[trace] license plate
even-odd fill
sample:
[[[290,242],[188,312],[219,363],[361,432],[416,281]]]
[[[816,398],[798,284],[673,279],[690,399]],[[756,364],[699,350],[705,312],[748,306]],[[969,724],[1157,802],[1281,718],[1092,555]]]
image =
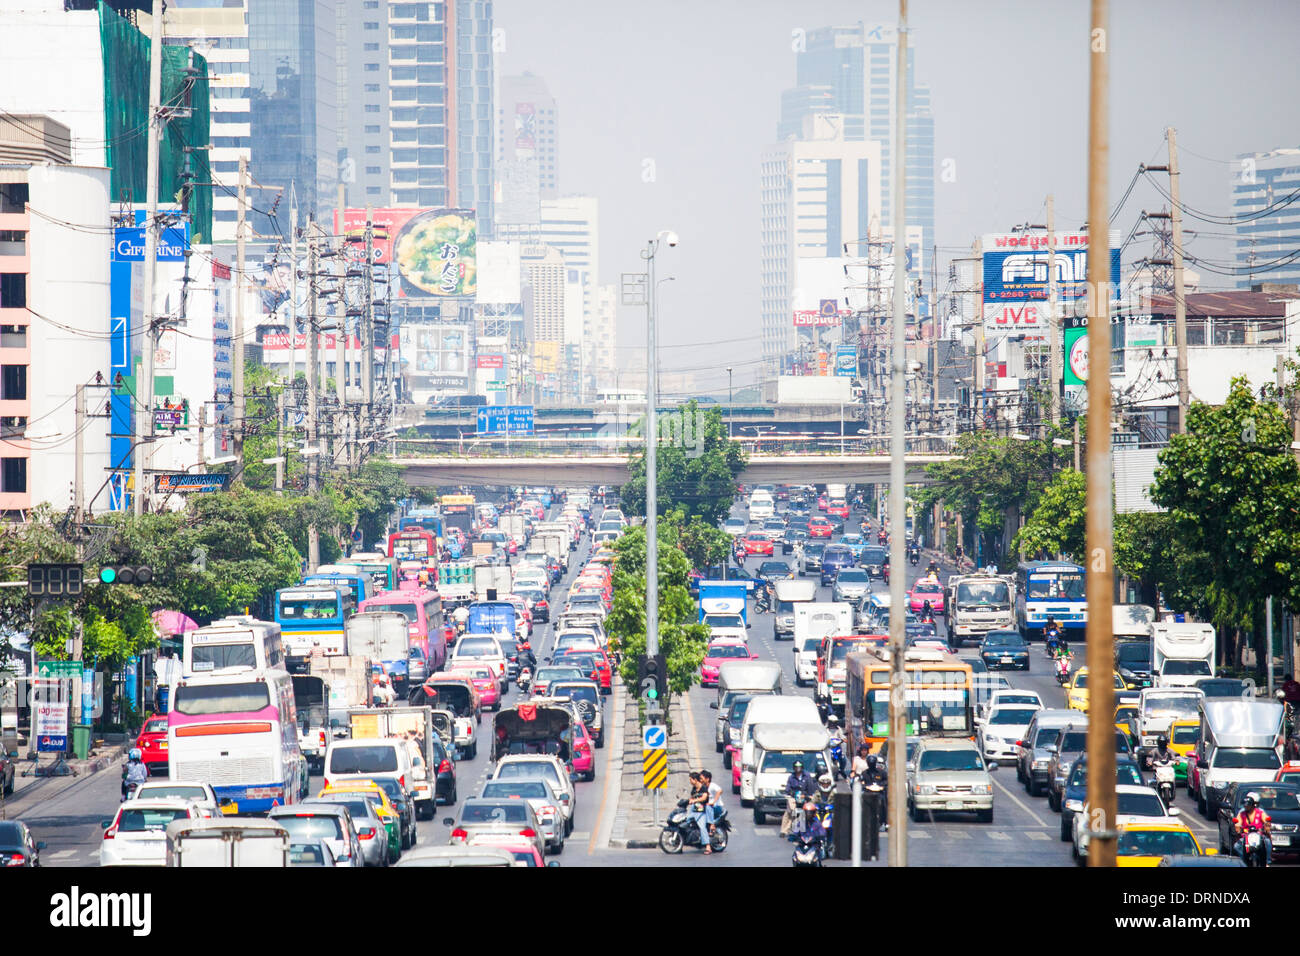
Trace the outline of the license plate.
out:
[[[950,810],[960,810],[964,803],[960,800],[949,800],[946,807]]]
[[[1013,658],[1009,656],[1003,656],[1000,663],[1009,664],[1013,663]]]
[[[1275,834],[1273,837],[1273,842],[1275,846],[1285,846],[1289,847],[1291,844],[1291,840],[1290,835]]]
[[[158,749],[163,750],[167,750],[169,745],[167,741],[160,741],[158,745]]]

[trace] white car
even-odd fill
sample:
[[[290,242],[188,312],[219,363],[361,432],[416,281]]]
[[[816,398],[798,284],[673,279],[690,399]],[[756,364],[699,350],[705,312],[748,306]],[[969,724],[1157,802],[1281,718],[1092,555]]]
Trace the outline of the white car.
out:
[[[197,805],[186,799],[167,798],[143,800],[133,799],[121,803],[114,818],[101,822],[104,831],[100,851],[100,866],[165,866],[167,854],[166,827],[175,820],[195,820],[203,818],[203,813]]]
[[[1035,709],[1041,709],[1045,706],[1038,693],[1032,690],[1014,689],[995,690],[978,709],[976,717],[983,720],[992,709],[1003,706],[1031,707]]]
[[[565,764],[553,755],[505,755],[496,764],[491,780],[542,779],[550,783],[558,798],[565,817],[565,835],[572,834],[576,812],[576,789]]]
[[[744,534],[747,529],[747,523],[744,519],[738,518],[728,518],[723,524],[722,530],[733,537]]]
[[[1151,787],[1120,784],[1116,786],[1117,809],[1116,827],[1137,823],[1167,823],[1181,814],[1178,808],[1167,807],[1158,794]],[[1073,812],[1072,825],[1072,854],[1076,862],[1082,865],[1086,862],[1088,845],[1090,838],[1088,826],[1089,804],[1081,803],[1076,807],[1066,807]]]
[[[794,651],[795,656],[796,686],[807,686],[816,682],[816,669],[817,653],[821,638],[816,636],[804,638],[801,646],[797,646]]]
[[[748,630],[744,619],[739,614],[731,613],[705,614],[702,623],[709,627],[709,642],[724,638],[738,640],[744,642],[748,642]]]
[[[980,722],[977,734],[979,748],[986,761],[999,763],[1016,761],[1018,753],[1018,741],[1023,740],[1029,724],[1039,708],[1008,704],[994,708],[987,719]]]
[[[182,781],[161,780],[157,781],[147,781],[139,786],[132,797],[135,801],[166,799],[179,799],[189,801],[198,807],[204,817],[213,818],[222,816],[221,803],[210,784],[196,781]]]
[[[501,646],[493,636],[481,634],[466,634],[458,640],[444,667],[449,670],[470,665],[487,664],[498,674],[498,681],[504,685],[506,681],[507,660]]]

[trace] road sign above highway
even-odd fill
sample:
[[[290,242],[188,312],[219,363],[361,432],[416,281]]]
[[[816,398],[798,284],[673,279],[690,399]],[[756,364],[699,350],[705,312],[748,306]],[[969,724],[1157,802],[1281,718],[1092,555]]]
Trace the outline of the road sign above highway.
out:
[[[643,728],[643,749],[666,749],[666,728],[661,725],[650,725]]]

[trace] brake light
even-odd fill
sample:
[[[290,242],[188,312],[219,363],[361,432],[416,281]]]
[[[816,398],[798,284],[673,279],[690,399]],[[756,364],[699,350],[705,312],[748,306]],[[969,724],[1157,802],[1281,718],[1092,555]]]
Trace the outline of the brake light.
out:
[[[114,839],[117,831],[117,823],[115,823],[104,831],[103,838],[106,840]]]
[[[444,758],[440,763],[437,769],[437,773],[451,773],[453,768],[450,759]]]
[[[374,828],[370,827],[365,827],[358,830],[358,837],[362,840],[368,840],[374,838],[376,832]]]
[[[22,866],[27,858],[21,853],[14,853],[9,859],[6,865],[11,867],[18,866]]]
[[[526,828],[520,831],[520,835],[530,839],[538,837],[535,830],[531,828]]]
[[[323,747],[327,746],[327,741],[325,732],[323,730],[319,732],[319,745]]]
[[[455,841],[462,841],[468,838],[468,832],[462,828],[456,828],[451,833],[451,839]]]

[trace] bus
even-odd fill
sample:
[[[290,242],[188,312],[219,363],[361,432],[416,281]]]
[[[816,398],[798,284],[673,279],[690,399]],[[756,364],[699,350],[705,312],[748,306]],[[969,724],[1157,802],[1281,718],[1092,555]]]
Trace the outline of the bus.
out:
[[[236,805],[231,813],[259,813],[306,798],[308,791],[308,766],[300,748],[296,709],[291,676],[282,669],[260,669],[238,674],[203,674],[180,678],[175,688],[168,716],[169,779],[210,783],[219,800],[229,798]]]
[[[454,631],[449,635],[445,620],[441,596],[434,590],[407,590],[378,595],[367,600],[360,607],[360,611],[382,611],[401,612],[407,619],[410,645],[422,647],[429,673],[440,670],[445,663],[449,643],[454,641]]]
[[[336,564],[320,565],[316,570],[315,574],[363,574],[371,580],[369,596],[396,589],[398,581],[397,566],[394,560],[378,552],[354,554],[350,557],[341,559]]]
[[[276,590],[274,602],[274,620],[280,627],[286,650],[287,669],[292,672],[305,672],[314,647],[320,646],[326,655],[343,655],[345,651],[345,621],[355,613],[356,605],[349,589],[298,586]]]
[[[246,616],[229,616],[184,635],[182,655],[182,676],[191,676],[221,672],[232,669],[247,670],[286,670],[286,658],[280,628],[276,623],[260,621]]]
[[[432,509],[417,509],[400,518],[398,524],[398,531],[411,529],[424,530],[429,532],[437,538],[442,538],[442,521],[440,513]]]
[[[970,665],[949,653],[936,650],[913,648],[905,651],[904,665],[908,686],[906,693],[908,736],[974,737],[972,674]],[[856,753],[859,746],[866,743],[874,753],[889,736],[889,720],[891,653],[888,647],[869,647],[848,655],[846,694],[846,753]]]
[[[1016,626],[1026,641],[1044,637],[1044,627],[1049,616],[1054,618],[1064,632],[1074,632],[1081,637],[1086,628],[1087,608],[1085,589],[1085,569],[1078,565],[1060,562],[1041,561],[1020,563],[1016,573]]]
[[[375,591],[370,576],[355,569],[350,568],[336,571],[332,570],[324,571],[318,569],[316,573],[305,576],[299,585],[308,586],[346,589],[351,593],[354,605],[358,605],[374,595]]]
[[[428,570],[436,569],[438,557],[437,541],[433,534],[422,529],[409,529],[390,534],[388,540],[388,556],[396,561],[409,560],[422,560]]]
[[[471,536],[475,528],[476,498],[472,495],[443,495],[440,500],[439,506],[444,532],[451,529],[458,529],[467,537]]]

